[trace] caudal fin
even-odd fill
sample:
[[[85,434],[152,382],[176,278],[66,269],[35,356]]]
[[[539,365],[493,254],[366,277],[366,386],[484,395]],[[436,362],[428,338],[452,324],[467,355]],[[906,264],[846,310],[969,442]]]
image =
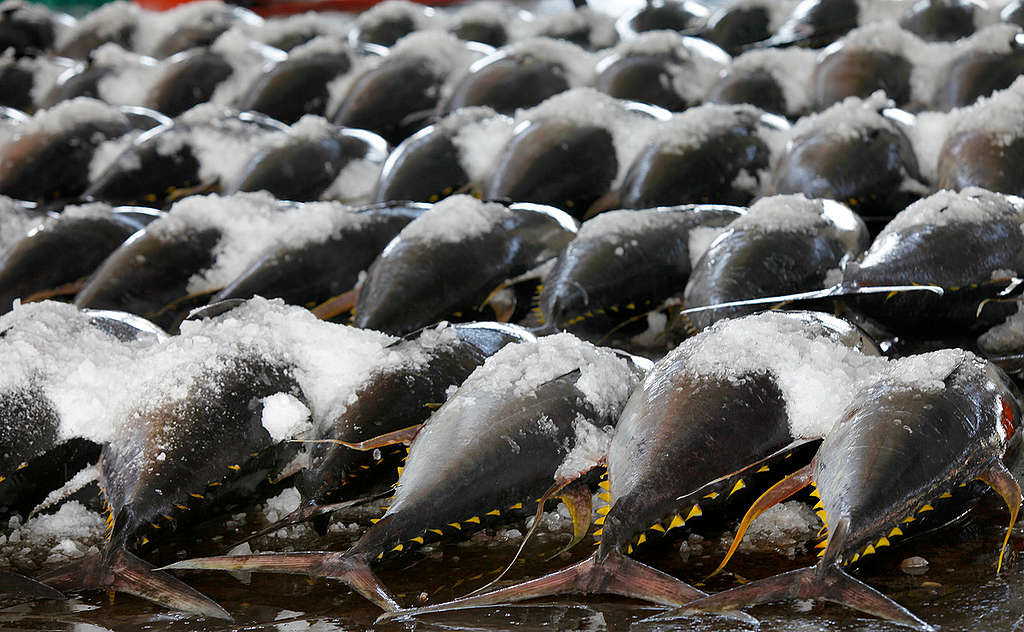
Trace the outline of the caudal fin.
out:
[[[720,612],[756,605],[786,600],[826,600],[919,630],[930,631],[935,629],[883,594],[849,575],[834,565],[827,565],[799,569],[746,584],[687,604],[681,608],[649,618],[648,621],[672,619],[704,611]]]
[[[614,552],[602,560],[597,559],[597,554],[566,568],[536,579],[512,586],[435,605],[386,613],[378,618],[378,622],[401,617],[408,617],[426,613],[478,608],[562,594],[611,594],[651,601],[662,605],[682,605],[706,594],[680,580],[622,555]]]
[[[191,570],[215,570],[259,572],[304,575],[340,580],[357,592],[383,609],[389,611],[401,609],[399,605],[372,571],[365,561],[339,553],[321,552],[299,552],[295,553],[267,553],[250,555],[197,558],[172,564],[160,569]]]
[[[152,565],[122,549],[83,558],[42,576],[38,580],[56,589],[67,592],[94,589],[106,589],[133,595],[172,609],[220,619],[233,620],[228,612],[210,599],[169,574],[155,570]]]
[[[0,606],[5,607],[40,599],[54,599],[59,600],[64,599],[64,595],[52,587],[18,574],[0,570]]]

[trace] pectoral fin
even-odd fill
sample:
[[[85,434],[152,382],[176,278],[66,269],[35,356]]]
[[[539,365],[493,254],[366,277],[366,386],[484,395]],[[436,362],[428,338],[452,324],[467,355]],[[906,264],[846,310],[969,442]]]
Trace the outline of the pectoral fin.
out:
[[[329,299],[312,310],[313,314],[322,320],[327,320],[354,309],[358,300],[359,292],[359,288],[355,288]]]
[[[812,472],[810,464],[781,480],[763,493],[753,504],[743,518],[728,552],[723,560],[715,570],[709,576],[714,576],[722,570],[734,554],[746,531],[754,519],[776,504],[786,499],[807,486],[812,482]]]
[[[1022,496],[1020,488],[1015,479],[1000,461],[996,461],[987,471],[977,478],[988,485],[1000,495],[1007,504],[1010,514],[1009,524],[1000,553],[997,568],[997,575],[1001,570],[1003,559],[1012,528],[1016,521],[1022,501]]]
[[[361,451],[368,451],[393,445],[400,444],[409,445],[421,429],[424,424],[418,424],[401,429],[383,434],[361,442],[350,442],[338,440],[337,442],[350,448]]]

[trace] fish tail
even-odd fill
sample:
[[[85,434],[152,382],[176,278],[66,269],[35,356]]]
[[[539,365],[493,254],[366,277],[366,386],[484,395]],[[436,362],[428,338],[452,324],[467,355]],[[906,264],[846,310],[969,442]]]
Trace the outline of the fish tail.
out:
[[[115,550],[86,557],[39,577],[39,581],[64,592],[93,589],[105,589],[133,595],[173,609],[219,619],[232,620],[231,615],[215,602],[169,574],[157,570],[150,564],[122,549]]]
[[[61,592],[47,585],[15,573],[0,570],[0,601],[5,607],[18,603],[22,603],[39,599],[52,599],[61,600],[65,598]]]
[[[681,605],[706,594],[673,577],[615,552],[611,552],[602,560],[597,553],[586,559],[573,565],[542,577],[515,585],[434,605],[385,613],[377,622],[434,612],[469,609],[563,594],[611,594],[640,599],[667,605]]]
[[[988,485],[1000,495],[1006,503],[1010,513],[1010,520],[1000,553],[997,566],[997,574],[1000,572],[1012,529],[1017,519],[1022,502],[1022,495],[1021,490],[1014,477],[998,459],[979,479]]]
[[[337,553],[317,552],[298,552],[294,553],[267,553],[248,555],[197,558],[168,565],[163,569],[216,570],[259,572],[303,575],[340,580],[366,598],[385,610],[397,610],[401,608],[370,568],[368,563],[358,558]]]
[[[922,631],[933,631],[934,628],[894,601],[833,565],[827,565],[799,569],[746,584],[693,602],[675,610],[652,617],[647,620],[666,620],[705,611],[720,612],[756,605],[786,600],[823,600],[835,603]]]

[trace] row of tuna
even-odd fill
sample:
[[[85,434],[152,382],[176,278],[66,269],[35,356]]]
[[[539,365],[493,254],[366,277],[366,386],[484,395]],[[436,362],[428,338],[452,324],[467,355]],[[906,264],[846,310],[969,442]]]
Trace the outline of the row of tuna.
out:
[[[768,313],[723,321],[683,343],[657,363],[587,343],[567,333],[536,338],[521,328],[496,324],[438,325],[402,339],[316,320],[307,310],[254,298],[218,316],[187,321],[173,338],[139,318],[48,302],[20,307],[2,318],[4,471],[0,484],[3,512],[25,513],[40,503],[46,507],[97,480],[108,515],[108,538],[101,551],[30,579],[9,573],[0,574],[5,602],[14,602],[97,588],[130,593],[175,609],[228,619],[217,604],[139,558],[171,530],[265,496],[281,481],[294,481],[303,499],[298,510],[264,531],[313,518],[324,529],[328,512],[355,499],[395,488],[385,513],[345,552],[276,553],[186,560],[170,568],[240,570],[304,574],[340,580],[387,611],[385,618],[577,592],[618,594],[683,608],[658,616],[670,619],[699,609],[724,610],[783,598],[828,599],[923,630],[929,625],[843,570],[874,551],[953,520],[976,503],[986,482],[1004,498],[1015,521],[1021,494],[1007,466],[1019,472],[1019,405],[1015,388],[999,368],[958,348],[888,360],[859,329],[841,319],[814,312]],[[610,506],[597,509],[599,546],[591,558],[545,577],[448,603],[404,610],[369,568],[375,561],[486,526],[520,520],[558,497],[571,508],[575,545],[590,529],[592,494],[600,490]],[[811,484],[824,527],[822,561],[816,566],[711,596],[627,556],[636,548],[695,519],[706,525],[743,515],[736,541],[754,517]]]
[[[320,318],[349,319],[357,326],[402,335],[442,320],[499,319],[551,331],[567,330],[592,341],[609,341],[658,353],[725,317],[742,315],[788,302],[844,312],[881,339],[897,338],[896,345],[937,339],[976,349],[1011,368],[1023,349],[1016,301],[1023,264],[1022,202],[1017,198],[974,188],[959,193],[943,191],[909,205],[871,239],[862,217],[844,204],[795,195],[767,197],[747,207],[703,205],[605,212],[580,224],[556,208],[533,204],[501,205],[458,194],[434,204],[403,203],[354,208],[331,202],[284,203],[264,193],[194,196],[176,202],[168,213],[95,204],[70,208],[8,244],[0,262],[0,302],[7,308],[17,299],[72,298],[78,307],[132,312],[173,331],[193,308],[260,295],[312,308]]]
[[[794,124],[749,105],[702,105],[674,115],[655,107],[615,99],[586,88],[570,89],[510,118],[486,107],[461,108],[392,148],[385,139],[369,131],[335,125],[309,114],[290,126],[254,112],[239,113],[211,104],[199,104],[172,121],[153,111],[112,106],[81,96],[27,118],[12,114],[0,135],[0,194],[58,211],[66,204],[86,200],[164,208],[185,195],[267,190],[277,197],[294,201],[335,200],[351,204],[404,200],[431,202],[461,191],[485,198],[554,205],[581,220],[609,209],[700,203],[746,204],[765,195],[795,193],[846,201],[872,222],[873,231],[914,200],[937,190],[977,186],[1015,195],[1024,192],[1015,176],[1024,114],[1023,79],[967,108],[910,115],[879,92],[864,100],[852,96]]]
[[[379,107],[389,103],[394,124],[405,114],[409,128],[429,109],[441,116],[460,107],[484,104],[508,115],[571,87],[592,86],[613,96],[681,110],[705,100],[728,103],[749,102],[774,112],[794,116],[827,106],[847,96],[865,97],[878,88],[886,90],[897,103],[942,109],[963,106],[1009,84],[1021,71],[1015,44],[1022,20],[1020,12],[988,13],[975,2],[917,2],[911,9],[898,2],[805,2],[793,12],[795,21],[784,22],[787,2],[742,2],[728,8],[703,31],[697,3],[656,3],[621,19],[617,34],[610,17],[585,7],[552,16],[533,16],[509,5],[482,3],[444,14],[407,2],[386,2],[353,21],[340,15],[318,20],[308,15],[267,23],[244,9],[211,2],[195,3],[164,14],[149,13],[126,1],[107,4],[67,29],[43,8],[8,0],[1,32],[22,30],[2,37],[0,45],[16,52],[0,73],[0,84],[7,86],[1,105],[30,111],[76,96],[96,96],[115,104],[149,106],[172,117],[205,100],[262,112],[291,124],[303,114],[317,114],[349,126],[373,114],[370,101]],[[825,52],[779,47],[794,43],[820,45],[834,42]],[[759,35],[766,39],[755,50],[731,59]],[[31,24],[49,24],[51,33],[31,34]],[[862,25],[848,36],[837,39],[857,24]],[[673,10],[690,15],[670,18]]]

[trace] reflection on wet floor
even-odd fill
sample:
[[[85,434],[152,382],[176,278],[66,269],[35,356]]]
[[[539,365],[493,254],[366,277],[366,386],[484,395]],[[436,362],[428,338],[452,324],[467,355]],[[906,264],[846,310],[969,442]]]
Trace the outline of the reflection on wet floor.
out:
[[[1024,631],[1024,527],[1015,527],[1002,575],[995,576],[995,566],[1006,523],[1006,511],[995,498],[988,498],[963,521],[880,553],[859,569],[857,576],[887,594],[942,631]],[[369,630],[380,611],[336,582],[281,575],[230,576],[216,573],[190,573],[186,581],[219,602],[236,618],[234,623],[206,620],[165,610],[129,596],[117,595],[112,605],[104,594],[90,593],[66,603],[43,602],[0,610],[0,630],[61,630],[80,632],[278,630],[284,632]],[[591,632],[665,632],[682,629],[721,632],[752,629],[751,625],[709,614],[678,621],[643,623],[643,619],[662,612],[662,608],[622,599],[572,597],[503,607],[438,614],[373,627],[381,632],[421,631],[573,630]],[[490,532],[463,542],[430,547],[417,554],[381,564],[378,574],[404,604],[452,599],[487,583],[514,554],[519,541]],[[905,629],[831,604],[794,603],[752,608],[762,631],[837,630],[880,631]],[[678,541],[637,553],[640,559],[695,583],[713,569],[726,549],[729,535],[711,533],[683,540],[683,556]],[[810,538],[775,551],[758,545],[736,556],[728,569],[733,573],[715,578],[702,589],[715,593],[742,581],[814,564]],[[507,581],[537,576],[590,554],[586,543],[554,560],[548,558],[562,546],[569,532],[549,531],[527,546],[524,557],[506,577]],[[293,528],[287,539],[267,537],[252,543],[257,550],[341,549],[354,539],[359,530],[343,529],[319,541],[308,531]],[[256,524],[235,524],[232,532],[210,527],[202,539],[184,537],[159,551],[171,559],[185,552],[175,550],[188,542],[189,554],[215,553]],[[927,571],[916,576],[901,571],[901,562],[916,555],[928,561]]]

